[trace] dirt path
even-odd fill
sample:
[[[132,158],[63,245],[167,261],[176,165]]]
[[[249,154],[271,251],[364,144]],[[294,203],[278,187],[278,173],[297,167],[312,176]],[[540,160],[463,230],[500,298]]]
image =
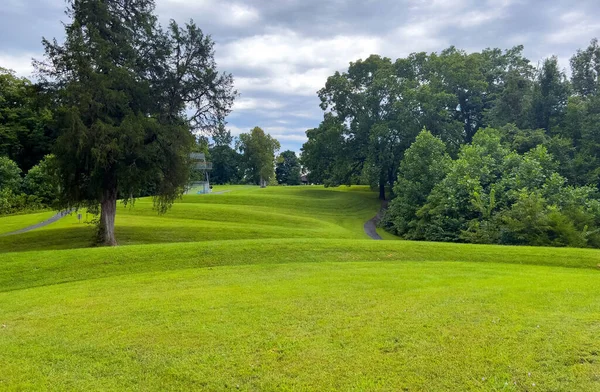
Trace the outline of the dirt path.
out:
[[[364,224],[364,230],[367,235],[371,238],[375,240],[384,240],[376,231],[377,225],[381,219],[386,208],[387,208],[388,202],[383,200],[381,203],[381,208],[375,217],[371,219]]]
[[[12,232],[1,234],[0,233],[0,237],[14,235],[23,233],[27,232],[46,226],[55,222],[66,216],[72,212],[70,211],[61,211],[50,218],[44,221],[28,227],[20,229]]]

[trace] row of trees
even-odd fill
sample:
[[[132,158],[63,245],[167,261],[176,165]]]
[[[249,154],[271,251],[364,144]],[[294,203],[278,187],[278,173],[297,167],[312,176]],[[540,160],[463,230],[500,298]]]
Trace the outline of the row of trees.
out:
[[[470,54],[452,47],[439,53],[415,53],[395,61],[374,55],[350,64],[348,71],[343,73],[336,72],[318,93],[325,116],[318,128],[307,131],[308,141],[303,147],[303,162],[314,181],[332,185],[366,182],[378,188],[382,199],[391,191],[398,174],[399,162],[420,131],[425,128],[444,142],[450,155],[455,157],[463,144],[470,143],[478,129],[515,124],[517,128],[539,130],[540,137],[553,139],[555,158],[562,162],[561,173],[573,184],[581,185],[600,182],[597,123],[600,104],[598,97],[598,75],[600,71],[600,47],[595,39],[587,49],[579,51],[571,60],[571,79],[561,70],[555,57],[544,60],[538,67],[523,56],[523,46],[506,50],[488,49]]]
[[[247,183],[264,185],[268,184],[297,185],[301,184],[301,168],[300,161],[295,152],[287,150],[275,157],[280,145],[278,141],[267,134],[261,128],[256,127],[249,132],[241,134],[238,138],[234,138],[223,126],[213,136],[213,144],[205,148],[209,160],[214,164],[211,173],[211,182],[218,184],[238,184]]]
[[[319,127],[307,131],[308,141],[303,147],[302,160],[312,181],[331,185],[366,183],[378,189],[381,199],[394,198],[384,224],[389,229],[407,238],[477,242],[546,244],[600,246],[594,234],[598,224],[594,206],[600,182],[600,47],[596,39],[589,46],[572,56],[570,77],[559,67],[557,58],[551,57],[534,66],[524,55],[522,45],[508,50],[490,49],[470,54],[452,47],[439,53],[415,53],[395,61],[375,55],[351,64],[347,72],[333,74],[319,92],[324,118]],[[532,170],[537,163],[543,167],[534,174],[511,180],[519,170]],[[536,220],[526,222],[525,207],[539,210]],[[574,212],[575,199],[587,206],[585,212]],[[545,231],[537,239],[526,236],[525,231],[536,232],[535,228]],[[416,139],[428,145],[409,149]],[[416,138],[424,128],[428,133]],[[428,153],[436,156],[431,162]]]

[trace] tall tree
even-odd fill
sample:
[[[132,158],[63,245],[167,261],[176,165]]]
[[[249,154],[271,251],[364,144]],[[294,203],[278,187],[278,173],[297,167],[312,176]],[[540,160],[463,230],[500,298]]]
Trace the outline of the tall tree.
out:
[[[255,127],[248,133],[240,134],[237,147],[242,154],[242,161],[246,179],[247,180],[259,185],[264,188],[273,177],[275,173],[275,153],[279,150],[280,146],[279,142],[266,133],[259,127]]]
[[[294,151],[286,150],[280,154],[277,160],[275,172],[277,181],[279,184],[292,185],[300,185],[301,181],[301,167],[300,162]]]
[[[423,130],[417,137],[415,141],[406,151],[400,165],[399,175],[394,187],[395,198],[391,201],[384,218],[384,225],[389,230],[406,238],[419,238],[415,232],[416,212],[427,202],[427,197],[433,189],[445,176],[451,159],[446,152],[446,146],[440,139],[435,137],[428,130]]]
[[[230,131],[226,129],[224,124],[219,124],[217,130],[213,133],[212,138],[214,142],[215,146],[230,146],[233,142],[234,139]]]
[[[532,119],[531,128],[538,128],[545,129],[548,133],[553,132],[553,128],[562,120],[567,104],[569,93],[568,81],[564,72],[559,69],[558,60],[555,56],[543,61],[542,67],[537,72],[533,93],[531,113]]]
[[[240,182],[240,173],[241,157],[239,153],[228,145],[217,145],[210,148],[209,151],[210,160],[212,163],[212,169],[210,173],[211,182],[217,184],[228,184]]]
[[[308,176],[311,183],[323,184],[326,186],[333,186],[341,184],[351,184],[353,171],[346,169],[352,165],[352,155],[346,152],[347,146],[345,143],[344,134],[346,134],[345,127],[337,117],[327,113],[318,128],[311,129],[306,132],[308,140],[302,147],[302,152],[301,159],[302,163],[308,170]],[[355,163],[358,165],[363,163]]]
[[[593,39],[588,47],[584,50],[580,50],[572,57],[570,61],[572,72],[572,83],[574,91],[579,95],[585,97],[593,95],[597,95],[600,88],[600,46],[597,39]]]
[[[190,152],[194,145],[192,130],[214,130],[230,110],[234,96],[231,75],[219,74],[216,69],[212,40],[191,22],[182,29],[173,21],[166,32],[160,29],[154,15],[154,0],[67,0],[67,14],[71,20],[65,26],[66,40],[62,44],[44,39],[45,61],[36,62],[36,67],[49,89],[57,92],[59,133],[54,153],[62,180],[62,206],[85,207],[100,213],[99,240],[108,245],[116,245],[114,230],[117,198],[121,197],[127,203],[149,188],[156,189],[154,201],[159,212],[164,212],[181,193],[188,178]]]

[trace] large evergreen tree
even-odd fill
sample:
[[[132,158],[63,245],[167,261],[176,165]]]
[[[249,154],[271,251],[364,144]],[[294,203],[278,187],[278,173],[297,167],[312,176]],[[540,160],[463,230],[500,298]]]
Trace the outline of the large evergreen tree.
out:
[[[102,243],[116,245],[114,230],[117,198],[130,201],[147,189],[155,189],[155,206],[163,213],[181,193],[188,178],[189,154],[194,145],[193,130],[210,130],[223,120],[230,110],[234,96],[231,75],[217,73],[212,40],[191,22],[182,28],[172,21],[167,32],[160,29],[154,14],[154,0],[67,0],[67,12],[70,22],[65,25],[66,39],[64,43],[44,39],[45,59],[35,64],[49,89],[57,92],[59,136],[54,150],[62,181],[62,206],[88,208],[100,212],[99,234]]]

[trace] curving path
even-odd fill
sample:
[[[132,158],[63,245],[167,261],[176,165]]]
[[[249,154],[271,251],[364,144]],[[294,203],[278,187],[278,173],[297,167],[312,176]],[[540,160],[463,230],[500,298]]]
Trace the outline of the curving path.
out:
[[[371,238],[375,240],[384,240],[376,231],[377,225],[381,219],[386,208],[387,208],[388,202],[384,200],[381,203],[381,208],[375,217],[371,219],[364,224],[364,230],[367,235]]]
[[[62,211],[56,214],[50,218],[44,221],[28,227],[20,229],[16,231],[11,232],[2,234],[0,236],[1,237],[19,234],[34,230],[48,225],[53,223],[61,219],[73,211]]]

